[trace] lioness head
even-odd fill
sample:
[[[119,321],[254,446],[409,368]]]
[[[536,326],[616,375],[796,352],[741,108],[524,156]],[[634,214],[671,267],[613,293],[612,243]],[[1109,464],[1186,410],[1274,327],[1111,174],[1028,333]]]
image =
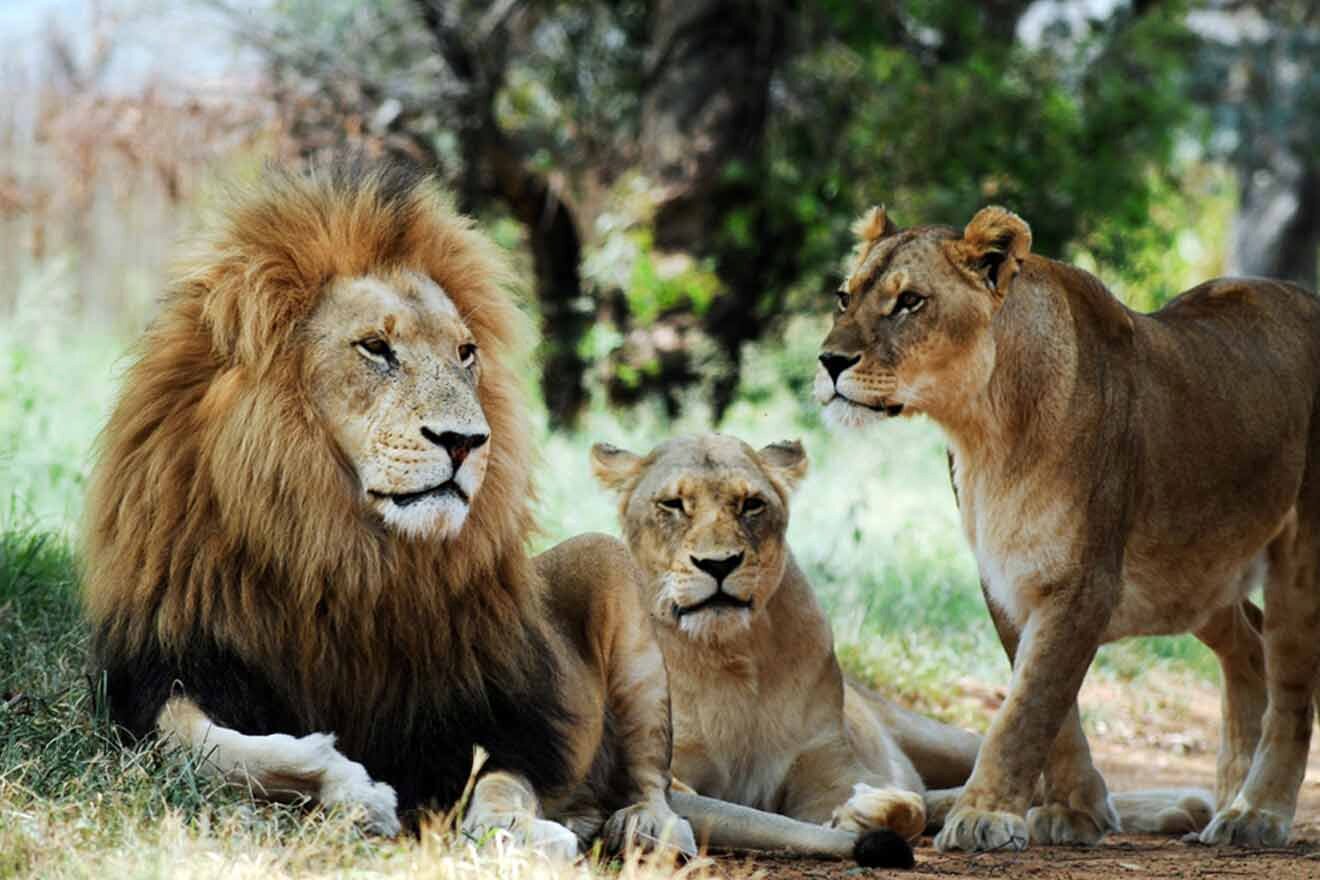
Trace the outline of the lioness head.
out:
[[[380,515],[387,527],[413,537],[451,537],[459,533],[485,474],[490,446],[490,431],[477,390],[481,372],[480,353],[474,337],[448,295],[432,279],[415,271],[398,271],[335,279],[309,318],[309,385],[312,401],[359,480],[363,503]]]
[[[1004,209],[990,206],[977,213],[961,234],[948,227],[921,227],[899,231],[881,208],[874,208],[853,227],[859,239],[848,277],[838,291],[834,326],[822,345],[813,393],[830,421],[851,427],[906,412],[925,411],[936,417],[951,414],[988,381],[995,360],[990,324],[1011,282],[1030,251],[1031,231],[1019,217]]]
[[[745,631],[779,586],[787,560],[788,493],[806,472],[806,456],[798,442],[776,443],[757,451],[735,438],[718,435],[672,439],[643,457],[605,443],[592,448],[592,469],[599,482],[621,495],[620,509],[626,540],[646,576],[646,602],[659,623],[695,640],[722,641]]]

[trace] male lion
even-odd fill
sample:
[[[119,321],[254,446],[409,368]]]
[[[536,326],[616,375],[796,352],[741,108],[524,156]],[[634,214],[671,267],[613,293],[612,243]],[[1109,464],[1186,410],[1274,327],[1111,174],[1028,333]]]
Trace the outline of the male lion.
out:
[[[989,609],[1014,668],[1010,695],[993,722],[973,774],[935,843],[942,849],[1024,848],[1029,838],[1046,843],[1092,843],[1120,825],[1082,733],[1076,703],[1078,690],[1099,643],[1132,635],[1193,632],[1218,652],[1225,673],[1224,723],[1215,817],[1199,836],[1202,842],[1281,846],[1288,838],[1310,741],[1320,642],[1320,301],[1294,285],[1271,281],[1222,279],[1202,284],[1150,316],[1129,311],[1097,280],[1081,270],[1030,254],[1031,230],[1019,217],[1001,208],[986,208],[962,230],[924,226],[899,232],[879,208],[862,218],[852,271],[840,290],[834,326],[822,346],[815,393],[829,417],[846,426],[922,411],[942,426],[950,441],[952,473],[965,531],[976,556]],[[1245,595],[1264,576],[1264,664]],[[1044,771],[1045,803],[1026,812],[1040,772]]]
[[[707,435],[670,440],[643,456],[602,443],[592,447],[592,468],[599,481],[620,495],[620,516],[626,541],[644,576],[643,603],[652,614],[668,671],[674,718],[674,778],[705,794],[831,827],[862,831],[887,828],[908,839],[941,822],[973,770],[982,737],[920,716],[845,678],[835,654],[829,621],[787,544],[789,495],[808,469],[804,451],[798,442],[777,442],[757,451],[732,436]],[[1196,791],[1145,791],[1114,797],[1125,828],[1157,833],[1179,833],[1202,828],[1209,819],[1210,799]]]
[[[301,175],[273,172],[239,201],[174,278],[158,319],[145,335],[105,432],[87,508],[86,603],[112,718],[137,737],[157,731],[199,751],[212,772],[251,782],[258,794],[361,805],[370,829],[391,835],[420,808],[449,808],[462,794],[478,744],[490,754],[465,816],[464,829],[507,828],[517,837],[566,856],[602,831],[612,847],[667,835],[680,849],[694,851],[691,831],[668,805],[670,734],[664,664],[636,598],[636,570],[622,544],[600,535],[569,540],[534,560],[524,552],[531,521],[529,425],[509,361],[521,321],[501,286],[509,276],[494,248],[448,207],[431,180],[400,166],[341,162]]]

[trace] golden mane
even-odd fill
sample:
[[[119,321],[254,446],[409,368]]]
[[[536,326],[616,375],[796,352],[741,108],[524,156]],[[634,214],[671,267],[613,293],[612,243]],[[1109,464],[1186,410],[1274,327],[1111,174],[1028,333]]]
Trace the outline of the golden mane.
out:
[[[503,288],[511,277],[504,258],[446,201],[433,179],[404,167],[350,161],[321,166],[302,174],[270,170],[252,187],[239,192],[174,274],[158,318],[142,339],[100,443],[85,521],[86,604],[101,656],[184,652],[192,639],[211,640],[265,675],[310,726],[327,717],[358,719],[340,735],[370,737],[372,706],[392,706],[406,717],[443,688],[480,691],[488,681],[516,682],[536,673],[526,644],[538,638],[540,590],[524,546],[532,524],[528,412],[509,364],[525,322]],[[330,279],[398,268],[414,269],[435,280],[455,303],[487,356],[478,392],[491,428],[490,466],[461,534],[448,543],[414,541],[383,530],[360,503],[356,480],[307,397],[302,328]]]

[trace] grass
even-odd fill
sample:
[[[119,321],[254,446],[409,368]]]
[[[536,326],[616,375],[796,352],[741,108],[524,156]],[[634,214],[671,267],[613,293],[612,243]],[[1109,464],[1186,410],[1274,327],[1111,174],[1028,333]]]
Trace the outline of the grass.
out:
[[[188,756],[156,746],[123,748],[96,709],[85,667],[86,634],[79,612],[74,542],[93,441],[112,401],[123,346],[100,338],[61,339],[38,316],[0,332],[0,484],[10,497],[0,514],[0,877],[376,875],[403,876],[654,876],[654,866],[595,863],[561,871],[513,852],[472,849],[439,829],[419,841],[385,842],[363,838],[343,813],[252,804],[243,791],[221,788],[200,778]],[[824,432],[804,392],[819,327],[805,320],[790,327],[781,344],[751,353],[747,386],[724,428],[756,445],[790,436],[804,440],[813,469],[795,498],[789,539],[835,624],[840,653],[847,669],[914,706],[958,723],[983,726],[988,716],[959,697],[960,682],[970,679],[1002,687],[1009,673],[982,604],[973,561],[961,537],[938,430],[921,420],[902,420],[857,437]],[[596,407],[575,434],[539,433],[543,460],[538,547],[589,529],[617,533],[615,501],[592,483],[586,458],[590,444],[601,439],[642,451],[670,433],[704,431],[701,408],[674,425],[647,410],[621,416]],[[1213,659],[1189,638],[1136,641],[1104,649],[1096,673],[1134,679],[1156,662],[1213,676]]]

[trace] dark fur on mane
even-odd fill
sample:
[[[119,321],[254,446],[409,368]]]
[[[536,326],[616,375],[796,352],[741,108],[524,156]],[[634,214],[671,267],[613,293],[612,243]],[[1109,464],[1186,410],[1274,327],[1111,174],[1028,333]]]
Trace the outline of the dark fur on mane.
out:
[[[510,276],[502,257],[416,168],[354,159],[295,173],[274,168],[233,202],[175,273],[158,318],[144,337],[103,435],[85,525],[86,605],[112,717],[134,735],[147,735],[171,693],[190,695],[217,723],[251,734],[333,732],[342,751],[398,790],[401,807],[454,801],[468,776],[474,743],[491,752],[491,767],[521,771],[542,791],[552,792],[567,780],[567,714],[560,700],[562,672],[547,640],[542,587],[524,547],[532,524],[528,412],[508,363],[521,344],[523,319],[503,288]],[[425,273],[446,289],[486,354],[479,394],[491,428],[491,462],[462,534],[447,543],[409,541],[386,532],[360,502],[355,481],[305,393],[301,328],[330,279],[401,267]]]

